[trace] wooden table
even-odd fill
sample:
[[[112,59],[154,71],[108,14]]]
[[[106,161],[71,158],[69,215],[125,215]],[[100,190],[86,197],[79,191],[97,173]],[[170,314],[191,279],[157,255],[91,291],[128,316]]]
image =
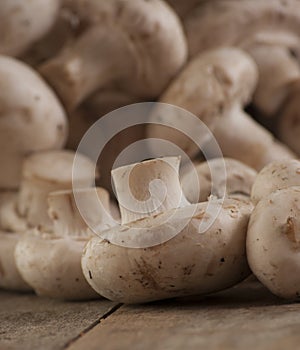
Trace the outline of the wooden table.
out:
[[[0,349],[48,350],[52,349],[85,350],[95,349],[112,350],[126,349],[131,350],[161,350],[216,349],[267,350],[300,349],[300,304],[284,302],[273,296],[257,282],[246,282],[232,289],[203,298],[198,297],[177,299],[143,305],[127,306],[104,300],[76,303],[55,301],[36,297],[32,295],[22,295],[0,292]]]

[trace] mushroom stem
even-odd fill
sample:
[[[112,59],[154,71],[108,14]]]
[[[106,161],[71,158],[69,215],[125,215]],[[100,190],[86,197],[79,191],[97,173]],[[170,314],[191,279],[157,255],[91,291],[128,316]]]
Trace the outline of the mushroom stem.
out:
[[[166,157],[146,161],[118,168],[112,171],[112,176],[115,187],[116,193],[119,203],[121,215],[121,223],[124,224],[131,222],[166,211],[170,209],[182,207],[188,205],[189,203],[184,196],[181,187],[179,179],[179,173],[180,157]]]
[[[120,30],[114,26],[106,27],[101,27],[97,26],[90,29],[86,32],[72,45],[72,50],[68,46],[57,56],[40,67],[40,71],[49,81],[70,111],[73,109],[89,96],[94,91],[111,85],[125,71],[127,72],[132,71],[134,62],[130,60],[124,60],[120,61],[120,57],[127,57],[132,55],[130,47],[126,41],[120,41]],[[112,43],[119,43],[113,46]],[[109,37],[106,35],[109,31]]]
[[[274,116],[281,106],[288,95],[290,86],[294,81],[300,78],[300,67],[298,62],[292,51],[288,47],[281,45],[256,44],[246,49],[254,59],[258,67],[259,75],[259,81],[254,96],[254,104],[267,116]]]
[[[53,192],[48,196],[49,216],[53,221],[53,229],[54,233],[65,236],[77,236],[75,237],[87,236],[91,237],[93,227],[96,227],[99,231],[104,230],[113,226],[113,220],[110,214],[110,205],[108,192],[102,188],[88,188],[75,191],[70,190]],[[79,210],[78,204],[81,206]]]
[[[56,191],[70,189],[72,188],[72,171],[75,153],[70,151],[51,151],[37,153],[29,157],[24,161],[22,171],[22,178],[19,192],[17,196],[3,205],[0,212],[0,219],[3,225],[3,229],[14,232],[18,232],[37,226],[46,231],[52,231],[52,222],[48,215],[47,198],[49,193]],[[79,159],[80,173],[78,171],[76,179],[78,185],[82,188],[89,187],[93,184],[95,175],[95,167],[94,163],[84,156],[78,155]]]
[[[275,160],[288,159],[296,158],[295,154],[282,144],[274,139],[273,135],[261,126],[242,110],[239,104],[234,104],[231,109],[229,109],[224,117],[220,118],[213,133],[224,155],[239,160],[252,167],[259,170],[269,163]]]

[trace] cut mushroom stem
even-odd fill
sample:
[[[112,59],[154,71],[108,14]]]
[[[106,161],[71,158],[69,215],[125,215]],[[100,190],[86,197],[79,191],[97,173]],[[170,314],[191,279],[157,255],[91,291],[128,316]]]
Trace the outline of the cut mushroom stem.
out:
[[[18,232],[38,226],[47,231],[52,231],[52,223],[47,212],[47,197],[50,192],[72,188],[72,172],[75,153],[71,151],[50,151],[48,152],[40,152],[32,155],[25,159],[23,166],[21,186],[18,195],[11,201],[7,201],[0,212],[1,222],[4,229],[14,232]],[[95,166],[93,162],[85,156],[77,154],[78,164],[80,168],[80,173],[78,170],[76,181],[83,187],[89,187],[94,183],[95,177]]]
[[[81,0],[77,0],[69,4],[86,25],[86,29],[78,39],[60,52],[57,56],[47,62],[40,67],[41,72],[55,89],[67,108],[71,110],[80,104],[85,98],[98,89],[116,86],[141,98],[156,98],[184,63],[187,56],[187,49],[182,27],[176,14],[162,0],[146,1],[133,0],[129,1],[121,0],[104,1],[92,0],[88,2]]]
[[[167,157],[159,159],[155,159],[118,168],[112,171],[112,175],[119,204],[121,213],[122,225],[131,222],[166,211],[170,209],[186,206],[188,202],[185,198],[181,189],[179,178],[179,173],[180,157]]]
[[[104,188],[91,188],[89,189],[83,189],[74,191],[70,190],[53,192],[49,194],[48,201],[49,208],[48,213],[50,218],[53,222],[53,232],[63,236],[90,237],[94,227],[98,231],[102,231],[112,226],[114,222],[110,214],[110,205],[109,194]]]

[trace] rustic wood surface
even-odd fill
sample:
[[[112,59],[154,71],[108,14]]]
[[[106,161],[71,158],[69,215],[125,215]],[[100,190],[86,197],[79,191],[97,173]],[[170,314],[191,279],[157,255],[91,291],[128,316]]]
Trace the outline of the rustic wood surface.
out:
[[[67,344],[78,337],[81,333],[86,331],[102,318],[107,316],[115,309],[117,304],[103,299],[95,301],[85,302],[61,302],[44,298],[39,298],[32,294],[18,294],[8,293],[1,291],[0,294],[0,350],[12,349],[33,350],[55,350],[65,348]]]
[[[140,350],[214,349],[269,350],[296,349],[300,348],[300,304],[284,302],[272,295],[257,282],[248,282],[229,290],[203,298],[197,297],[171,300],[143,305],[122,306],[103,300],[79,303],[66,303],[37,298],[30,295],[20,295],[0,292],[0,349],[32,349],[103,350]]]

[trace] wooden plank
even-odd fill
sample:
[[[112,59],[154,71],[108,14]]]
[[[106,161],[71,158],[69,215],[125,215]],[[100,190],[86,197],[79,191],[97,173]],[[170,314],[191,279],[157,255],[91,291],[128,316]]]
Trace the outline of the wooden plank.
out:
[[[148,350],[153,349],[160,350],[205,349],[210,350],[215,349],[230,350],[235,349],[248,350],[267,350],[298,349],[300,342],[300,304],[289,304],[282,301],[272,295],[257,282],[248,282],[230,290],[204,298],[188,298],[136,306],[123,306],[109,317],[102,321],[90,331],[71,345],[68,350],[96,349],[107,350]]]
[[[98,301],[81,302],[64,302],[52,300],[44,298],[39,298],[32,294],[16,294],[0,291],[0,349],[45,350],[62,349],[73,339],[100,320],[104,316],[111,312],[117,304],[100,298]]]

